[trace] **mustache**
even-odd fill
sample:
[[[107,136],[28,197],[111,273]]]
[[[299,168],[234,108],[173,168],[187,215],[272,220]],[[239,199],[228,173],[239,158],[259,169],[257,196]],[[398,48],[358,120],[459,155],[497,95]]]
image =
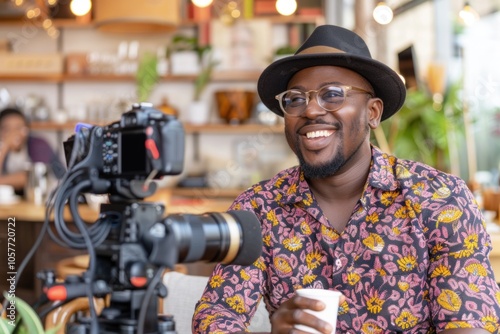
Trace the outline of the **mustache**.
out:
[[[299,132],[303,127],[311,125],[327,125],[332,127],[336,130],[338,130],[342,129],[343,125],[339,122],[329,122],[325,121],[322,119],[315,119],[313,120],[309,120],[304,123],[299,129]]]

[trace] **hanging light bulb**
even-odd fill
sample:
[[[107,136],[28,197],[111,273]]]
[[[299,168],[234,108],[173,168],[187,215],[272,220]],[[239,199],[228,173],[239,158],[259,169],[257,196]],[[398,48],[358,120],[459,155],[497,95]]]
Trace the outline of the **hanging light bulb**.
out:
[[[91,0],[72,0],[70,4],[70,8],[72,13],[77,16],[83,16],[90,12],[92,5]]]
[[[213,0],[191,0],[192,3],[196,6],[202,8],[207,7],[212,4]]]
[[[297,8],[297,4],[296,0],[277,0],[276,3],[276,8],[279,14],[286,16],[292,15],[296,10]]]
[[[388,24],[392,21],[393,17],[393,12],[391,8],[383,1],[377,4],[373,11],[373,17],[377,23],[384,25]]]
[[[470,6],[469,2],[465,2],[464,6],[460,12],[459,13],[459,18],[463,25],[468,26],[472,25],[473,24],[477,21],[478,21],[480,17],[478,13]]]

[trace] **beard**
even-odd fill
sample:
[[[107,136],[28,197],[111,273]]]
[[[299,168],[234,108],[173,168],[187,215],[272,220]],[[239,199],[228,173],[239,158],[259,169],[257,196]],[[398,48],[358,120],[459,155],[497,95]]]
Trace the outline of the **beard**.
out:
[[[326,178],[335,175],[346,163],[352,159],[360,149],[364,142],[364,140],[369,133],[370,129],[368,123],[364,128],[364,139],[360,141],[355,149],[347,156],[344,155],[344,140],[342,139],[338,144],[337,152],[330,160],[325,163],[319,164],[313,164],[306,162],[300,149],[298,138],[295,144],[295,151],[301,168],[306,179],[317,179]]]

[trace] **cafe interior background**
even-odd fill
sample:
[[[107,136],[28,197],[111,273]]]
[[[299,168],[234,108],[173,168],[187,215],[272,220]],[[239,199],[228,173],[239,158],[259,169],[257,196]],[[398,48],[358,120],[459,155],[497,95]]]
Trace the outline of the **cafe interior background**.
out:
[[[262,69],[274,59],[294,52],[315,26],[325,23],[337,24],[356,31],[368,42],[373,57],[388,64],[404,77],[409,90],[404,109],[373,134],[373,143],[401,157],[420,160],[466,179],[481,201],[485,192],[494,193],[496,201],[488,197],[486,210],[494,212],[491,219],[498,219],[499,204],[500,124],[500,0],[341,0],[91,0],[0,0],[0,107],[18,106],[30,117],[32,131],[48,140],[63,158],[62,142],[70,136],[77,122],[104,125],[116,120],[135,102],[147,101],[166,113],[175,114],[183,122],[186,132],[185,168],[181,175],[164,177],[158,184],[169,193],[163,199],[176,210],[197,213],[216,206],[200,205],[223,199],[216,208],[222,211],[241,190],[296,162],[284,139],[282,122],[260,103],[256,94],[256,82]],[[89,204],[99,203],[103,198],[88,196]]]

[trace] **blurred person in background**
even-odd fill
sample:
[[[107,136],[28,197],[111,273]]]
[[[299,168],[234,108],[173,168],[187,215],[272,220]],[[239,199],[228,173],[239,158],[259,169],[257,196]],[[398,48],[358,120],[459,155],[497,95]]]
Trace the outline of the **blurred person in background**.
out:
[[[22,194],[28,179],[28,172],[29,168],[32,163],[41,162],[48,166],[55,177],[60,178],[65,172],[65,168],[56,154],[49,144],[44,139],[33,136],[30,132],[28,122],[24,114],[20,110],[13,108],[6,108],[0,112],[0,184],[13,186],[17,193]]]

